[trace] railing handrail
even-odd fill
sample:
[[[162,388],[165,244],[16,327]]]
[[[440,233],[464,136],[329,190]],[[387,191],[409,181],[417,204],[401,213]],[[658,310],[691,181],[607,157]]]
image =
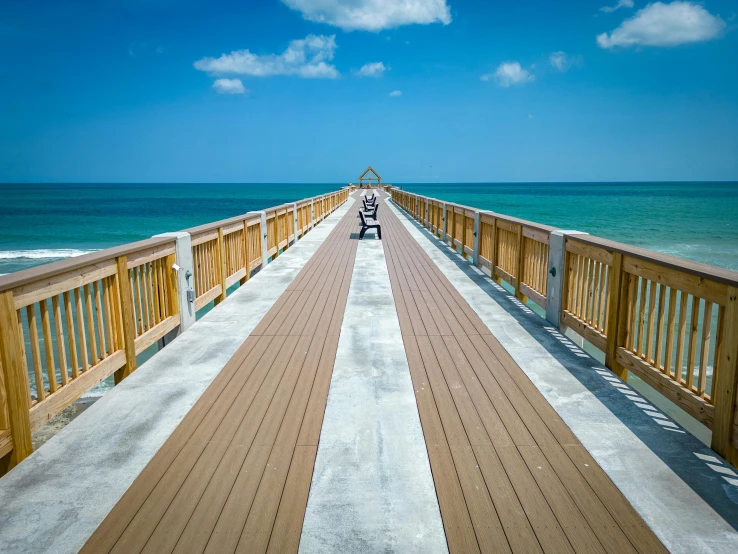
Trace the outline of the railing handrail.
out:
[[[109,261],[122,256],[126,256],[133,253],[174,242],[174,238],[164,237],[154,237],[101,250],[41,265],[0,276],[0,292],[10,290],[51,277],[80,269],[100,262]]]
[[[568,239],[588,244],[658,264],[675,270],[682,271],[701,278],[718,282],[730,286],[738,287],[738,271],[731,270],[651,250],[603,238],[593,235],[578,234],[569,236]]]

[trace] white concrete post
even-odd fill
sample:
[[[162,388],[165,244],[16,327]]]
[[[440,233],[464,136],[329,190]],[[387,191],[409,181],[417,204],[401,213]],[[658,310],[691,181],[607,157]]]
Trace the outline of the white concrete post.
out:
[[[447,220],[447,208],[446,203],[443,203],[442,225],[441,238],[444,242],[446,242]]]
[[[259,211],[260,217],[260,230],[262,239],[261,243],[262,247],[262,265],[261,269],[263,269],[267,266],[268,262],[268,256],[267,233],[267,217],[265,211]]]
[[[474,212],[473,241],[473,248],[472,261],[475,266],[479,266],[480,239],[480,214],[479,210]]]
[[[175,238],[175,249],[176,263],[179,268],[177,272],[177,293],[180,318],[180,325],[168,333],[158,341],[160,350],[197,321],[196,320],[194,301],[194,265],[190,234],[185,232],[171,232],[155,235],[155,238],[162,237]],[[167,270],[174,270],[172,267]],[[192,293],[187,292],[192,289]]]
[[[561,320],[564,279],[566,270],[565,265],[565,240],[567,235],[580,234],[588,234],[570,230],[555,230],[550,233],[549,244],[548,274],[546,296],[546,320],[558,329],[561,329]]]
[[[293,202],[292,207],[293,205],[294,227],[294,237],[293,244],[297,242],[298,238],[299,231],[298,216],[298,211],[297,204]]]

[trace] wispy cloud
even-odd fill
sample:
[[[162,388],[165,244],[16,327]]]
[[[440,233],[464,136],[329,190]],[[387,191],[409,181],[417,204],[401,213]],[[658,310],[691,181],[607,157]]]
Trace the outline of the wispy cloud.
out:
[[[235,79],[219,78],[213,84],[213,89],[220,94],[245,94],[247,91],[240,79]]]
[[[597,36],[597,44],[603,48],[639,46],[655,46],[668,47],[688,43],[706,41],[718,37],[726,27],[726,23],[718,16],[711,15],[703,6],[685,1],[676,1],[668,4],[657,2],[648,5],[626,20],[609,34],[603,33]]]
[[[402,91],[398,90],[395,90],[391,92],[389,94],[390,97],[398,97],[402,96]]]
[[[549,60],[550,65],[560,72],[565,72],[571,68],[581,66],[583,62],[581,56],[571,56],[562,51],[550,53]]]
[[[536,77],[527,70],[523,69],[519,62],[504,62],[499,65],[493,73],[489,74],[484,74],[479,78],[484,81],[488,81],[494,79],[499,86],[506,88],[514,85],[518,85],[534,81]]]
[[[634,4],[633,0],[619,0],[616,5],[612,6],[606,6],[599,8],[603,12],[610,13],[615,11],[621,8],[633,8]]]
[[[386,66],[381,62],[376,62],[372,63],[368,63],[361,67],[357,72],[358,75],[362,77],[381,77],[384,73],[384,72],[390,68]]]
[[[412,24],[451,23],[450,10],[445,0],[281,0],[289,7],[301,13],[304,18],[310,21],[336,26],[346,31],[361,30],[377,32],[383,30]]]
[[[233,74],[263,77],[278,75],[294,75],[305,78],[322,78],[335,79],[340,75],[335,66],[329,63],[333,58],[337,47],[334,35],[309,35],[304,39],[291,41],[285,51],[280,54],[256,55],[247,50],[233,51],[229,54],[224,54],[217,58],[205,57],[195,62],[194,67],[199,70],[218,75],[227,74]]]

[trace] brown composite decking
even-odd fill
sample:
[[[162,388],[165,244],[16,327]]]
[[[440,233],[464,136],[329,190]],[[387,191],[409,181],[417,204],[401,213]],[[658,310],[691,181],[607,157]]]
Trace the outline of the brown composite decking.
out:
[[[450,552],[662,552],[662,545],[470,307],[385,204],[379,211],[390,278]],[[81,552],[296,552],[298,547],[330,382],[358,243],[356,209],[350,210],[274,305],[88,541]]]
[[[356,229],[356,212],[347,213],[201,397],[81,550],[85,553],[184,552],[293,552],[297,550],[348,291],[358,242],[350,236]]]
[[[389,273],[447,540],[451,553],[496,552],[650,553],[667,551],[505,349],[389,208],[379,212]]]

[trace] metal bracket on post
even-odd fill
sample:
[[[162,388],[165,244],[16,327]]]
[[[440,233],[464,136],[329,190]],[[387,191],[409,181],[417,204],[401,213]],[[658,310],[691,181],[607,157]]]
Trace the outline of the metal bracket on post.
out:
[[[587,234],[587,233],[571,230],[555,230],[550,233],[549,244],[548,274],[546,296],[546,320],[550,323],[557,329],[561,329],[561,325],[560,321],[561,317],[563,296],[563,288],[565,280],[566,240],[566,235]]]
[[[262,257],[262,270],[267,266],[268,262],[268,247],[267,220],[267,216],[265,211],[257,211],[260,215],[260,225]]]
[[[297,204],[293,202],[292,207],[293,205],[294,227],[294,237],[293,244],[297,242],[298,238],[299,231],[298,220],[298,211]]]
[[[443,207],[442,224],[441,238],[443,242],[446,242],[447,234],[447,208],[446,203],[443,203]]]
[[[194,262],[190,234],[185,232],[171,232],[155,235],[154,238],[165,237],[175,238],[175,249],[176,267],[168,268],[177,272],[177,295],[180,319],[180,325],[168,333],[159,340],[159,348],[164,347],[192,325],[196,322],[195,303],[194,274]]]
[[[472,262],[474,266],[479,266],[480,240],[480,214],[479,210],[474,212],[473,233],[473,247]]]

